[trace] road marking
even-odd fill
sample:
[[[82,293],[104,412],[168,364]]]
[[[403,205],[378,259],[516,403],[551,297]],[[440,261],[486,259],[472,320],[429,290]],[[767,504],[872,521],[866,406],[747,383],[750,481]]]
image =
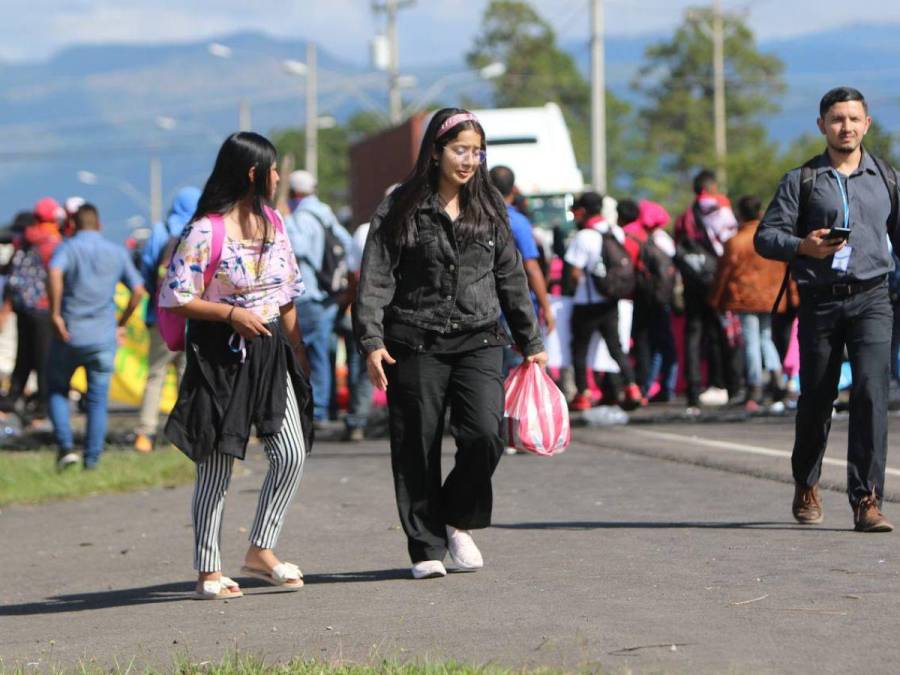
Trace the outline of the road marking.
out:
[[[757,455],[791,459],[791,452],[758,446],[706,439],[693,436],[686,436],[679,434],[631,428],[632,433],[662,440],[670,440],[684,442],[718,449]],[[823,464],[846,468],[848,463],[844,460],[824,457]],[[885,471],[887,475],[900,477],[900,469],[887,467]]]

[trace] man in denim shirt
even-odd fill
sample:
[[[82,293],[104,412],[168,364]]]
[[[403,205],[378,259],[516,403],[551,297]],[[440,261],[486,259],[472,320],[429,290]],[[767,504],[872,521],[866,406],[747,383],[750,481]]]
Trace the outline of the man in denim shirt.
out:
[[[87,424],[85,436],[84,469],[94,469],[104,448],[107,423],[107,402],[110,383],[114,368],[118,329],[122,328],[137,307],[144,292],[143,282],[124,247],[112,243],[101,236],[98,213],[94,206],[85,203],[75,214],[76,234],[58,247],[50,260],[48,286],[51,318],[55,335],[48,360],[49,410],[58,446],[58,468],[63,469],[78,462],[79,457],[73,450],[73,439],[69,416],[69,382],[76,368],[84,366],[87,376]],[[130,301],[117,323],[114,298],[116,286],[120,281],[132,291]]]
[[[321,271],[325,248],[325,228],[329,227],[343,245],[345,254],[352,252],[354,244],[351,235],[339,223],[331,208],[315,195],[316,181],[310,172],[300,170],[290,174],[291,217],[287,220],[286,229],[299,265],[307,292],[296,300],[298,317],[310,365],[314,405],[314,424],[321,425],[328,421],[333,382],[333,371],[330,358],[332,338],[339,309],[338,300],[318,283],[317,271]]]
[[[863,95],[855,89],[842,87],[827,92],[821,101],[818,125],[828,144],[825,153],[785,176],[755,235],[755,248],[762,256],[787,262],[800,290],[799,329],[801,396],[798,403],[792,465],[795,484],[793,515],[802,524],[820,523],[824,519],[817,485],[827,442],[843,353],[846,345],[853,373],[849,429],[848,466],[848,497],[853,508],[855,530],[865,532],[886,532],[894,528],[880,512],[885,476],[892,311],[885,277],[893,269],[888,228],[892,223],[892,200],[888,189],[896,189],[897,180],[892,168],[880,164],[862,148],[862,140],[871,122]],[[850,229],[849,239],[838,238],[832,228]],[[801,177],[811,182],[811,187],[801,188]]]

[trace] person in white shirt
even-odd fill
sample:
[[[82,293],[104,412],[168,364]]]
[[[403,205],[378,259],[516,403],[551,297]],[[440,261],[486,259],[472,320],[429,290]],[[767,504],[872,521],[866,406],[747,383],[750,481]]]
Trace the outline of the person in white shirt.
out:
[[[632,409],[642,404],[641,391],[635,381],[634,371],[628,357],[623,351],[619,336],[618,300],[606,298],[598,293],[591,278],[591,272],[602,260],[603,235],[610,231],[624,245],[624,234],[620,228],[609,223],[602,215],[603,199],[598,193],[589,191],[581,195],[573,206],[573,213],[580,229],[571,241],[564,257],[565,262],[571,265],[570,276],[576,287],[571,324],[572,342],[572,361],[576,386],[578,392],[570,405],[574,410],[586,410],[593,405],[592,395],[587,383],[587,358],[589,346],[594,333],[598,331],[605,342],[611,357],[619,367],[622,379],[625,384],[624,397],[621,403],[623,408]]]

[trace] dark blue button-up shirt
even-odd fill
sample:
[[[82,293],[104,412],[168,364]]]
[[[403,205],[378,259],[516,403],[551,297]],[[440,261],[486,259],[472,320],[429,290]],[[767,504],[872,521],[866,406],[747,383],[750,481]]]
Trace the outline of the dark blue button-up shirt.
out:
[[[891,204],[887,186],[871,156],[864,152],[859,167],[848,176],[834,174],[827,152],[817,157],[813,166],[816,173],[813,189],[803,223],[799,222],[800,168],[793,169],[784,176],[755,234],[756,251],[765,257],[789,262],[792,276],[801,287],[870,279],[886,274],[893,270],[887,227]],[[848,243],[852,249],[846,273],[833,269],[833,256],[821,259],[797,255],[800,240],[810,231],[821,228],[844,227],[844,205],[839,180],[843,182],[849,204],[849,226],[851,230]]]

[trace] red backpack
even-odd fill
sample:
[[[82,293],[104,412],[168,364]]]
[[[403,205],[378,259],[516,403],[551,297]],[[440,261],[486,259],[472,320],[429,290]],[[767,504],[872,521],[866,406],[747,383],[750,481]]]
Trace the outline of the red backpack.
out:
[[[157,309],[157,324],[160,334],[170,351],[185,351],[186,318],[171,311],[167,308],[158,306],[158,297],[161,284],[158,283],[156,295],[153,299]],[[205,290],[209,285],[221,260],[221,256],[225,234],[224,220],[221,214],[207,214],[212,228],[212,238],[209,261],[203,273]],[[283,225],[280,217],[271,207],[265,206],[264,210],[267,217],[274,223],[277,232],[283,232]],[[169,260],[170,266],[180,238],[175,240]]]

